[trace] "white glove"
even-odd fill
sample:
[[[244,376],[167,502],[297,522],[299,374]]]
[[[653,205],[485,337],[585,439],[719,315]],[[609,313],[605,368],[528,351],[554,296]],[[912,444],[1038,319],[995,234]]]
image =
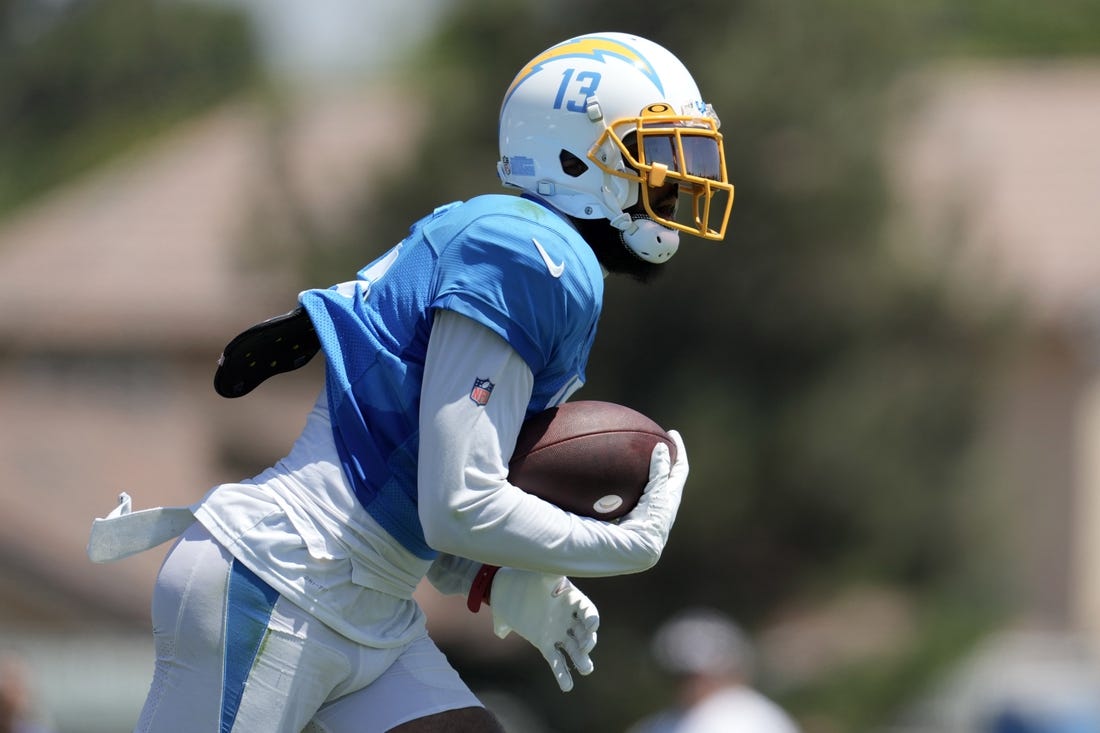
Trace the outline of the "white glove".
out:
[[[594,604],[565,577],[511,568],[501,568],[493,579],[490,596],[495,632],[502,639],[513,630],[538,648],[550,666],[562,691],[567,692],[573,688],[571,665],[580,675],[588,675],[595,669],[590,654],[597,642],[598,612]]]
[[[618,526],[639,533],[653,550],[653,564],[658,560],[666,544],[677,514],[689,470],[688,458],[682,437],[677,431],[671,429],[668,433],[675,443],[677,456],[675,463],[670,466],[670,456],[667,446],[660,442],[656,445],[651,456],[650,477],[642,495],[634,509],[623,517]]]

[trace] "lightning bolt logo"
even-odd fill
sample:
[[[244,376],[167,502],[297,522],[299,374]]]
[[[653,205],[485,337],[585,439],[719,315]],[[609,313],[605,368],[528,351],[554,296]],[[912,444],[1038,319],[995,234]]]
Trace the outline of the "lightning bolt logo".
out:
[[[619,41],[607,38],[595,37],[586,37],[565,42],[553,47],[531,60],[518,74],[505,94],[505,104],[520,86],[550,62],[566,58],[578,58],[591,59],[605,64],[607,57],[619,58],[633,65],[651,81],[663,97],[664,93],[663,85],[653,65],[633,48]]]

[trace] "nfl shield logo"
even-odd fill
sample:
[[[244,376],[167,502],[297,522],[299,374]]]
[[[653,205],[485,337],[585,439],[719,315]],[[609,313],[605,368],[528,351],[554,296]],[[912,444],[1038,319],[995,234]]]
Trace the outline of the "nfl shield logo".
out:
[[[471,399],[480,406],[485,406],[490,398],[493,389],[495,385],[488,379],[481,379],[475,378],[474,384],[470,394]]]

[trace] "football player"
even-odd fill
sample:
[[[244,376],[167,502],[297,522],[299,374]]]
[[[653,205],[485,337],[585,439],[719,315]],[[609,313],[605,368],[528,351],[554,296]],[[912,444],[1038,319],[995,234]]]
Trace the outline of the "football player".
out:
[[[717,241],[723,237],[732,203],[718,119],[682,63],[665,48],[637,36],[610,32],[579,36],[549,48],[522,68],[504,95],[500,116],[500,179],[517,194],[489,194],[441,206],[411,226],[408,236],[345,283],[301,293],[297,310],[247,330],[227,346],[214,384],[225,397],[244,394],[275,373],[299,366],[317,351],[326,361],[326,382],[300,436],[284,459],[248,481],[218,485],[188,510],[195,516],[166,558],[155,585],[152,613],[156,648],[155,674],[137,729],[141,731],[499,731],[499,727],[429,638],[412,592],[425,575],[443,593],[464,595],[473,611],[488,603],[498,636],[514,631],[541,650],[563,692],[573,688],[572,672],[590,674],[599,618],[595,606],[567,578],[644,572],[659,560],[673,524],[689,466],[683,442],[675,430],[676,462],[662,444],[653,452],[649,483],[639,504],[617,524],[579,517],[528,494],[506,481],[508,461],[523,419],[567,399],[583,384],[608,272],[646,280],[676,252],[682,232]],[[147,530],[118,512],[114,539]]]

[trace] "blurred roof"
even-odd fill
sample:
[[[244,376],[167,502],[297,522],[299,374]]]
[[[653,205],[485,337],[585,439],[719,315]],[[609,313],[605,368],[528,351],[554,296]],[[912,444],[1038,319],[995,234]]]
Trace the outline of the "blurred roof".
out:
[[[930,241],[950,246],[962,243],[962,250],[952,252],[933,246],[933,255],[955,257],[962,265],[970,291],[988,289],[1022,299],[1032,317],[1047,323],[1073,321],[1096,307],[1100,281],[1100,146],[1096,142],[1100,121],[1100,61],[1046,62],[948,67],[923,76],[910,88],[918,91],[896,144],[897,182],[914,223]]]
[[[220,338],[247,318],[263,318],[289,308],[285,294],[292,281],[285,257],[272,243],[248,242],[254,221],[288,216],[290,204],[300,205],[320,222],[331,216],[368,176],[408,148],[417,128],[415,111],[390,89],[332,92],[299,100],[279,126],[259,104],[245,102],[229,105],[172,131],[144,147],[43,198],[0,223],[0,337],[7,346],[52,343],[70,348],[136,346],[167,348]],[[391,124],[397,109],[404,124]]]

